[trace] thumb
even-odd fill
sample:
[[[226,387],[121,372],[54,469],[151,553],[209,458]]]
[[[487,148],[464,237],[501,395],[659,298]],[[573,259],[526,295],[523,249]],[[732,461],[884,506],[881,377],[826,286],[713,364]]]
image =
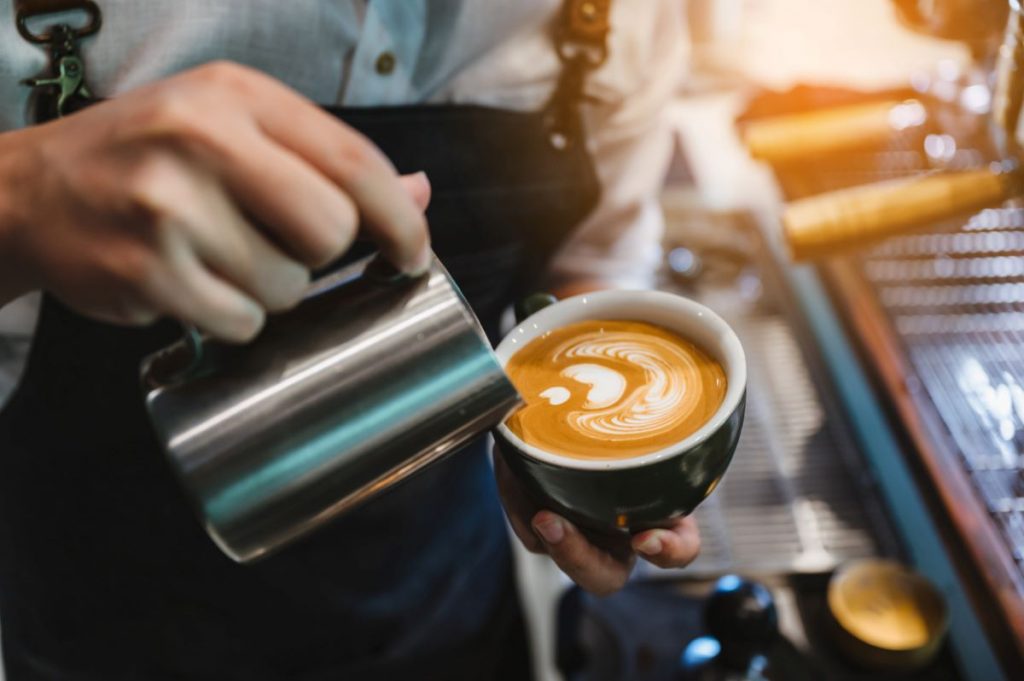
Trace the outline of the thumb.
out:
[[[421,210],[426,210],[431,198],[431,185],[429,180],[424,172],[419,172],[401,176],[400,181],[409,195]]]

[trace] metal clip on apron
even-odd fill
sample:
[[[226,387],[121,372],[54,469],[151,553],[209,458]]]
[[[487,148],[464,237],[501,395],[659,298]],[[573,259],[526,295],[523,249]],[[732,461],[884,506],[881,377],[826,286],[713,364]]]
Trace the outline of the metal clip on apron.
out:
[[[102,14],[96,3],[89,0],[14,0],[18,33],[27,41],[35,44],[48,46],[53,73],[48,76],[27,79],[21,82],[49,95],[37,98],[35,103],[36,119],[40,121],[65,115],[88,103],[94,98],[85,81],[85,68],[78,50],[78,41],[99,31],[102,24]],[[82,27],[74,27],[68,24],[53,24],[39,33],[33,32],[30,23],[33,19],[66,11],[80,11],[85,13],[87,21]]]
[[[138,379],[139,360],[181,335],[170,321],[140,330],[89,321],[46,295],[27,368],[18,390],[0,415],[0,608],[9,681],[43,678],[75,679],[200,678],[262,680],[300,658],[323,678],[367,678],[437,671],[437,678],[487,678],[506,634],[494,626],[510,577],[503,519],[482,439],[282,553],[250,567],[232,564],[206,537],[162,458],[145,414]],[[374,141],[403,173],[425,170],[435,189],[428,216],[434,248],[494,341],[503,309],[536,286],[537,276],[565,237],[595,206],[600,189],[583,141],[578,109],[585,73],[603,60],[609,0],[567,0],[555,40],[565,68],[555,93],[542,111],[524,113],[473,106],[424,106],[329,110]],[[52,75],[29,82],[37,88],[37,110],[41,119],[70,113],[88,103],[90,95],[76,43],[99,29],[101,18],[96,3],[77,0],[15,0],[19,30],[27,40],[50,47]],[[75,9],[86,12],[85,28],[58,26],[30,32],[33,17]],[[348,263],[370,251],[364,244],[344,259]]]

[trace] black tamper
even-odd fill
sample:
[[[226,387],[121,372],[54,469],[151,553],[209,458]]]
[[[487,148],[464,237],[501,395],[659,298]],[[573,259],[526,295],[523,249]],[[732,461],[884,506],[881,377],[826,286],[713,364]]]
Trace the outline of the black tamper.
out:
[[[704,614],[705,626],[709,634],[692,640],[682,653],[679,664],[679,681],[764,681],[771,678],[768,668],[768,654],[779,635],[777,610],[771,592],[762,584],[732,574],[719,579],[705,606]]]

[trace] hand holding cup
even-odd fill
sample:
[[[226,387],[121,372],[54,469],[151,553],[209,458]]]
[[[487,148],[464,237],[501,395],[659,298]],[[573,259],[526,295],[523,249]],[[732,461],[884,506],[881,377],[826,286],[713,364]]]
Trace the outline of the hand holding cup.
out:
[[[525,320],[498,345],[497,355],[528,404],[496,429],[498,478],[514,529],[529,549],[545,548],[583,586],[599,592],[612,591],[623,583],[637,551],[663,567],[679,567],[695,557],[700,541],[689,514],[717,486],[736,448],[745,410],[746,362],[737,336],[719,316],[693,301],[662,292],[606,291],[570,298],[549,306]],[[537,385],[524,378],[548,363],[548,375]]]

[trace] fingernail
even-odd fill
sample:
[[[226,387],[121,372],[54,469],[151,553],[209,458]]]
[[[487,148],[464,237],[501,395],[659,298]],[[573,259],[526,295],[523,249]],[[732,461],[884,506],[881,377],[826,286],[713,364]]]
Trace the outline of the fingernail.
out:
[[[288,268],[286,275],[287,285],[291,292],[301,297],[309,287],[311,280],[311,273],[309,269],[301,265],[296,264]]]
[[[235,321],[235,327],[232,331],[232,342],[244,344],[253,340],[263,327],[265,320],[265,314],[262,308],[252,302]]]
[[[534,529],[540,535],[544,542],[550,545],[555,545],[559,543],[564,539],[565,533],[564,524],[558,519],[553,518],[535,524]]]
[[[295,306],[303,297],[310,283],[310,270],[296,264],[289,264],[279,268],[276,279],[277,285],[274,292],[277,299],[273,301],[273,311],[289,309]]]
[[[657,555],[663,550],[662,542],[656,534],[651,534],[636,547],[639,552],[649,556]]]
[[[422,275],[429,271],[433,261],[433,253],[429,246],[418,255],[412,266],[405,269],[406,274],[414,277]]]

